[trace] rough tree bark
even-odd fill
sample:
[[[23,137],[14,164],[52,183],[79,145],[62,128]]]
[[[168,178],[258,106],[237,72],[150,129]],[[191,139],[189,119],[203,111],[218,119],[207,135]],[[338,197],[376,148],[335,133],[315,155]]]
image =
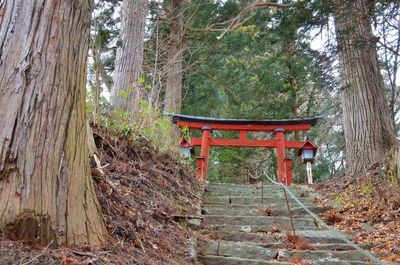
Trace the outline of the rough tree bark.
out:
[[[106,238],[106,230],[89,171],[85,107],[86,60],[88,49],[90,16],[91,8],[89,0],[72,0],[68,1],[50,0],[25,1],[20,0],[0,0],[0,174],[0,229],[7,234],[37,240],[42,243],[54,242],[60,244],[98,244]]]
[[[112,90],[111,104],[114,110],[122,110],[133,114],[138,110],[141,97],[141,92],[140,85],[138,81],[141,73],[143,58],[145,22],[147,11],[147,0],[124,0],[121,9],[121,26],[120,43],[117,52],[113,82],[114,84]]]
[[[97,125],[100,123],[100,96],[102,91],[100,81],[101,70],[101,66],[100,49],[95,45],[93,45],[92,50],[94,63],[95,81],[95,85],[93,89],[94,102],[93,121],[94,124]]]
[[[337,0],[335,4],[335,28],[337,37],[342,91],[341,96],[343,111],[343,121],[346,145],[347,165],[347,174],[353,174],[358,173],[370,167],[372,163],[379,162],[397,142],[395,137],[393,125],[390,119],[388,105],[386,100],[383,79],[379,67],[376,46],[376,39],[372,31],[370,18],[370,12],[373,2],[369,0],[357,0],[351,1]]]
[[[164,106],[164,110],[166,111],[178,113],[181,111],[182,97],[182,82],[183,78],[182,65],[183,57],[182,59],[183,47],[182,43],[183,31],[183,12],[182,7],[183,0],[172,0],[172,14],[170,28],[170,39],[168,55],[168,68],[166,80],[165,95]]]

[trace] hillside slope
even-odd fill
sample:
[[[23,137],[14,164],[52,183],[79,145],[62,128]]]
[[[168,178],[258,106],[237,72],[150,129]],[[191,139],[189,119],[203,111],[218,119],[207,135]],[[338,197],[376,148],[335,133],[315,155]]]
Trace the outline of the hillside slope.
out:
[[[10,240],[0,235],[0,264],[23,264],[32,260],[29,264],[166,264],[187,264],[186,257],[192,235],[191,231],[182,221],[196,213],[192,206],[200,198],[193,192],[198,185],[189,170],[167,155],[160,155],[144,137],[135,142],[130,141],[122,135],[112,136],[104,129],[94,129],[94,137],[97,148],[97,155],[101,164],[92,160],[92,174],[97,195],[104,214],[104,218],[110,237],[107,243],[102,247],[80,246],[73,248],[42,246],[32,242]]]

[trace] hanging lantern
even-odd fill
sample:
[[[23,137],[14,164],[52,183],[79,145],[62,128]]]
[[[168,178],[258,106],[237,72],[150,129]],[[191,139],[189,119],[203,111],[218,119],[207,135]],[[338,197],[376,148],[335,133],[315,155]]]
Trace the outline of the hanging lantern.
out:
[[[182,156],[183,157],[188,159],[189,157],[190,159],[191,154],[193,151],[193,146],[190,141],[185,140],[187,139],[182,139],[180,145],[180,152]]]
[[[313,182],[312,169],[312,164],[314,160],[318,147],[311,142],[312,141],[307,140],[299,150],[297,155],[301,156],[303,163],[306,164],[306,167],[308,184],[312,184]]]
[[[318,147],[311,142],[312,141],[307,140],[299,150],[298,153],[299,157],[300,155],[304,164],[309,163],[307,162],[313,163]]]

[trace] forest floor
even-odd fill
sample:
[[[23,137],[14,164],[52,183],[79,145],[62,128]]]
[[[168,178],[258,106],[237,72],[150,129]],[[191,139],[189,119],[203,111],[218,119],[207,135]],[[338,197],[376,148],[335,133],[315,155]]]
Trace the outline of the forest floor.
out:
[[[347,177],[336,178],[320,184],[316,184],[316,190],[327,197],[330,203],[335,202],[338,207],[331,210],[323,215],[326,222],[341,230],[351,232],[354,236],[355,243],[374,245],[370,251],[382,257],[383,261],[396,264],[400,264],[400,186],[394,181],[390,181],[377,175],[367,174],[356,179]],[[321,201],[322,206],[327,202]]]
[[[92,174],[98,198],[102,208],[106,225],[110,236],[107,243],[103,247],[79,246],[70,248],[62,247],[53,248],[25,241],[14,241],[7,239],[0,235],[0,264],[47,264],[70,265],[107,264],[188,264],[187,258],[192,232],[183,221],[196,213],[192,205],[197,204],[200,199],[194,192],[199,186],[191,173],[173,158],[167,155],[160,155],[144,137],[134,143],[122,135],[112,135],[105,129],[94,129],[94,136],[97,148],[97,153],[102,165],[100,170],[93,165]]]
[[[193,205],[199,204],[201,198],[195,192],[199,186],[190,171],[170,156],[159,154],[144,137],[134,142],[122,135],[112,135],[105,129],[94,129],[94,137],[97,148],[97,155],[100,160],[101,170],[93,163],[92,174],[98,198],[102,208],[106,225],[110,235],[108,242],[103,247],[79,246],[70,248],[62,247],[49,247],[26,241],[15,241],[7,239],[0,235],[0,264],[46,264],[69,265],[104,264],[191,264],[186,259],[193,233],[183,221],[196,215]],[[355,181],[345,177],[334,179],[314,186],[318,191],[329,199],[319,202],[322,205],[337,202],[338,207],[324,214],[324,218],[331,225],[355,235],[354,242],[375,246],[370,250],[383,257],[384,261],[400,264],[400,189],[397,184],[375,175],[371,174]]]

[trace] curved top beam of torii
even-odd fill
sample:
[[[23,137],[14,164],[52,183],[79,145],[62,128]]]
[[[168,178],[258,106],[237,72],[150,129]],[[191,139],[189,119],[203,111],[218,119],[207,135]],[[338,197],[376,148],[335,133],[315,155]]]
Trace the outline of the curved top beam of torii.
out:
[[[273,131],[278,128],[284,129],[287,131],[304,131],[308,130],[317,123],[318,120],[325,118],[324,115],[314,117],[304,118],[280,119],[265,119],[261,120],[255,119],[232,119],[216,118],[176,114],[172,114],[172,121],[180,127],[186,126],[193,129],[201,129],[204,127],[210,127],[215,130],[233,130],[256,131]]]

